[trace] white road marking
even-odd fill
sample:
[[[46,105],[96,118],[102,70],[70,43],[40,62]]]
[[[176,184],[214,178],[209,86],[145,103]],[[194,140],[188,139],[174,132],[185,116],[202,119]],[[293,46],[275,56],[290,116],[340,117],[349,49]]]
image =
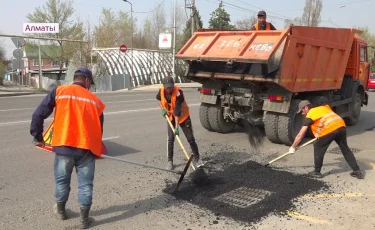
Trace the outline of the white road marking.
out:
[[[149,111],[160,110],[160,107],[153,107],[155,108],[151,108],[132,110],[128,110],[109,112],[103,114],[105,115],[114,115],[128,113],[132,113]],[[20,121],[10,122],[0,123],[0,127],[7,126],[9,126],[21,124],[30,124],[31,122],[31,120],[22,120],[24,121]],[[200,103],[196,103],[198,104],[190,104],[189,107],[195,107],[200,105]],[[46,118],[45,121],[54,119],[52,118]]]
[[[157,99],[146,99],[142,100],[133,100],[121,101],[105,102],[104,103],[104,104],[108,104],[123,103],[139,102],[146,101],[154,101]],[[0,112],[17,111],[28,110],[32,110],[36,109],[36,107],[34,108],[24,108],[14,109],[10,109],[0,110]]]
[[[134,100],[120,101],[106,102],[104,102],[104,104],[108,104],[121,103],[126,103],[135,102],[150,101],[156,101],[156,99],[145,99],[143,100]]]
[[[110,137],[102,138],[103,142],[105,140],[108,140],[120,138],[120,136],[112,136],[114,137]]]
[[[22,108],[18,109],[12,109],[0,110],[0,112],[15,111],[30,110],[37,109],[35,108]]]
[[[131,110],[117,111],[104,113],[104,115],[114,115],[118,114],[127,113],[142,112],[147,111],[160,110],[160,107],[156,107],[158,108],[151,108],[143,109]],[[199,105],[201,104],[190,104],[189,107],[194,107]]]

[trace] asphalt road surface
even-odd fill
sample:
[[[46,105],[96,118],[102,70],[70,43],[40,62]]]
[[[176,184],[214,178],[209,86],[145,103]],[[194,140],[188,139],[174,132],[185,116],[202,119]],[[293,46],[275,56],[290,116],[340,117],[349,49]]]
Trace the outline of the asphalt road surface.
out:
[[[94,187],[94,198],[90,215],[93,219],[92,229],[333,229],[375,229],[375,186],[373,182],[375,178],[375,132],[370,129],[375,126],[375,93],[370,92],[370,104],[362,110],[360,122],[354,127],[349,127],[348,143],[353,150],[360,166],[366,175],[365,180],[357,180],[349,175],[350,170],[334,142],[325,156],[323,172],[326,176],[322,179],[311,179],[305,174],[313,169],[313,157],[312,146],[308,146],[266,168],[264,166],[270,160],[288,151],[288,146],[276,145],[266,141],[261,150],[255,150],[249,145],[245,131],[240,128],[229,134],[220,134],[206,131],[201,125],[198,117],[199,95],[196,89],[186,89],[185,93],[190,107],[195,135],[203,160],[207,162],[205,170],[209,177],[208,183],[204,186],[196,186],[186,177],[177,195],[171,193],[178,179],[178,175],[106,159],[97,160]],[[33,146],[29,132],[31,114],[42,99],[43,95],[0,98],[0,229],[74,229],[79,221],[79,207],[77,203],[77,178],[73,172],[70,198],[67,205],[69,220],[59,222],[53,215],[54,193],[53,166],[54,155]],[[155,98],[156,90],[98,94],[106,104],[104,134],[103,139],[110,155],[164,168],[166,164],[167,124],[162,116]],[[182,170],[186,160],[176,140],[175,147],[175,163],[178,170]],[[186,149],[191,150],[181,131],[181,139]],[[45,129],[52,120],[45,120]]]

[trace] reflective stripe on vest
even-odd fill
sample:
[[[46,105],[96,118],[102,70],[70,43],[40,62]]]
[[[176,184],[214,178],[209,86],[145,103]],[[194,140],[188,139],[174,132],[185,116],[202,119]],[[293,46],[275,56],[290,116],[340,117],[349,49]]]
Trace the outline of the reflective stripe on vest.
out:
[[[175,85],[171,96],[171,103],[169,104],[166,99],[165,96],[165,89],[163,85],[160,90],[161,102],[164,108],[168,110],[169,116],[168,116],[171,122],[173,119],[173,115],[176,104],[177,96],[178,91],[179,93],[180,88],[176,86]],[[184,102],[182,104],[181,110],[181,114],[179,118],[179,124],[183,123],[190,115],[190,113],[189,108],[186,102],[186,98],[184,98]]]
[[[306,116],[306,118],[310,118],[315,122],[311,125],[311,129],[313,133],[316,137],[322,137],[338,129],[338,128],[345,127],[345,123],[341,117],[332,111],[330,107],[328,105],[326,106],[321,106],[314,108],[310,109],[310,110]]]
[[[102,131],[100,119],[100,115],[103,113],[105,106],[97,96],[81,86],[73,84],[71,85],[58,86],[56,90],[56,95],[55,99],[56,105],[54,117],[54,131],[51,144],[53,147],[66,146],[89,150],[98,157],[101,157],[102,151]]]
[[[88,102],[94,105],[99,108],[100,108],[100,105],[95,101],[87,98],[79,97],[71,95],[62,95],[60,96],[56,96],[55,100],[66,99],[70,99],[82,101]]]
[[[271,30],[270,23],[268,22],[266,22],[266,30]],[[259,30],[259,23],[256,23],[254,26],[256,30]]]

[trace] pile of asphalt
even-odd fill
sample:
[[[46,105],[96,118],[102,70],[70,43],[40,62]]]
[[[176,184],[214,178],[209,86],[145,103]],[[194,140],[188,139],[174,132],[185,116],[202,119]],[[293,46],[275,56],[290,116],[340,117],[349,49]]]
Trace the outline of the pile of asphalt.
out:
[[[166,181],[167,185],[163,192],[174,195],[178,200],[188,202],[210,211],[218,216],[225,216],[237,221],[251,223],[255,223],[272,213],[276,215],[284,215],[285,211],[292,210],[298,205],[295,198],[308,194],[324,190],[328,190],[328,186],[324,182],[311,178],[306,175],[300,175],[267,167],[254,161],[245,161],[245,163],[228,163],[228,154],[223,154],[207,163],[205,167],[205,171],[208,175],[208,179],[204,185],[198,185],[187,178],[183,182],[178,193],[173,193],[176,183],[175,181]],[[232,193],[236,189],[255,191],[250,196]],[[223,196],[230,198],[227,194],[232,192],[231,196],[236,198],[238,201],[228,201],[218,200],[219,196]],[[240,207],[234,203],[239,201],[243,206]],[[249,201],[248,206],[245,205]],[[198,215],[197,218],[202,218]],[[265,193],[266,195],[262,198]]]

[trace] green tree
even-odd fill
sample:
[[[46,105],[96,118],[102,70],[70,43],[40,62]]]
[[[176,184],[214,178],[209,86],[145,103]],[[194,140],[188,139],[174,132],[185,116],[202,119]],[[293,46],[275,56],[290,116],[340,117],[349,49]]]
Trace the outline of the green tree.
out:
[[[191,16],[186,23],[185,27],[183,31],[181,42],[177,42],[176,44],[177,50],[181,49],[184,44],[192,37],[191,25],[192,21]],[[203,28],[203,23],[200,15],[198,10],[196,10],[195,16],[194,20],[196,25],[198,24],[199,25],[194,27],[196,28]]]
[[[49,0],[44,4],[46,5],[36,7],[33,13],[27,15],[28,21],[32,23],[59,23],[59,33],[53,34],[45,34],[46,37],[59,38],[75,40],[81,40],[85,35],[83,31],[83,23],[78,20],[72,20],[72,17],[75,12],[71,1]],[[60,63],[60,69],[63,69],[64,62],[67,66],[69,62],[74,56],[78,45],[71,42],[61,41],[57,41],[58,45],[60,48],[60,55],[59,59]],[[61,70],[58,75],[58,79],[60,80],[61,74]]]
[[[230,30],[235,28],[234,26],[230,24],[230,16],[226,11],[223,6],[223,4],[224,3],[220,2],[219,6],[212,14],[211,12],[211,17],[209,21],[209,28],[215,29],[219,29]]]

